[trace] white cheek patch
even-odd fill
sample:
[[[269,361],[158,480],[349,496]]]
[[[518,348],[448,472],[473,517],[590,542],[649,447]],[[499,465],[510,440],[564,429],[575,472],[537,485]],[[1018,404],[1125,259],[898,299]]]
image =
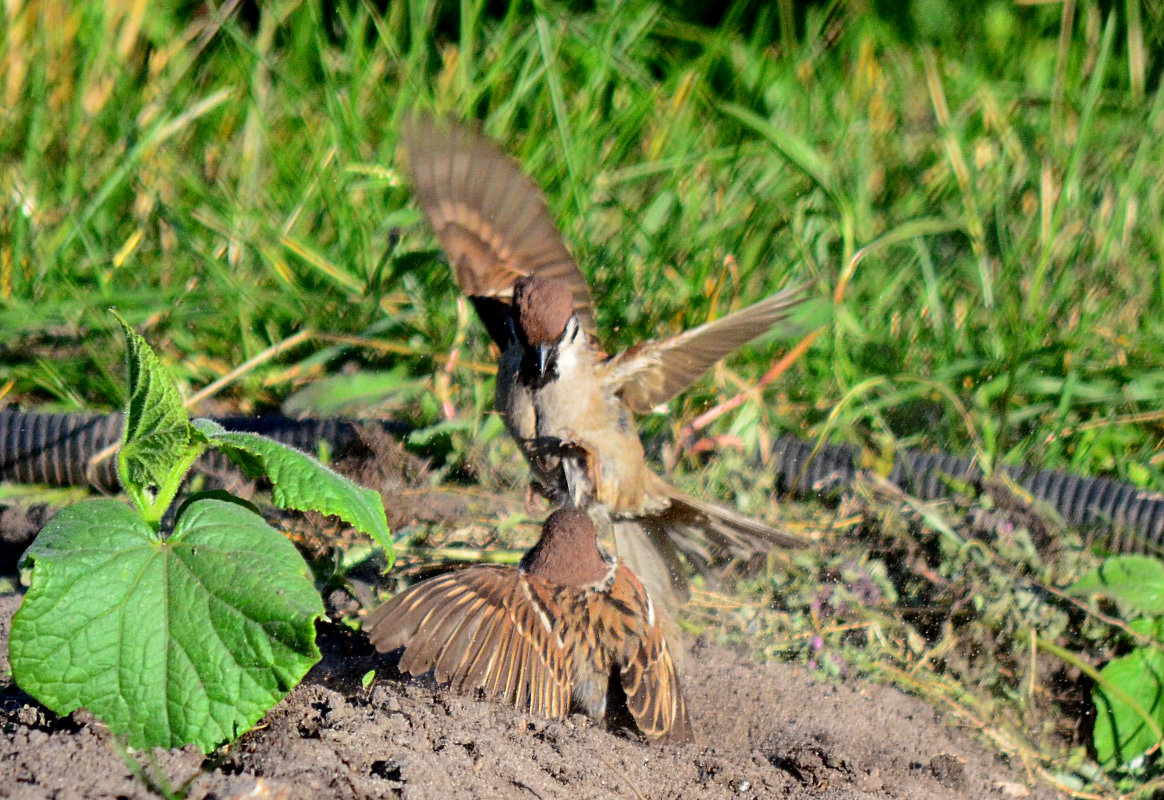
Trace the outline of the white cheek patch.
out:
[[[571,317],[564,332],[557,345],[557,363],[559,375],[578,371],[579,368],[587,366],[581,357],[588,349],[588,345],[575,318]]]
[[[572,343],[559,348],[557,363],[559,374],[563,376],[577,371],[581,362],[578,356],[578,346]]]

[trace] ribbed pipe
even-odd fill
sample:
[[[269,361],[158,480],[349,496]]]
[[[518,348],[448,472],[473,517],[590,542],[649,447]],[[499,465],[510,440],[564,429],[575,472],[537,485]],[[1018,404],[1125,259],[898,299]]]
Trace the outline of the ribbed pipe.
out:
[[[120,487],[116,472],[116,461],[112,456],[94,465],[95,456],[121,440],[122,414],[78,413],[26,413],[4,409],[0,414],[0,482],[70,486],[89,486],[100,491],[117,491]],[[334,452],[342,452],[359,442],[358,425],[379,424],[391,435],[398,438],[407,432],[407,426],[392,421],[360,423],[337,419],[312,419],[298,420],[280,416],[260,417],[214,417],[216,422],[228,430],[257,433],[311,454],[317,454],[320,442],[327,442]],[[203,458],[219,464],[219,454],[211,450]]]
[[[110,458],[94,466],[91,458],[120,439],[121,414],[78,413],[74,414],[27,413],[0,410],[0,482],[59,485],[88,485],[105,492],[118,489],[114,459]],[[1082,527],[1103,527],[1113,531],[1112,547],[1127,552],[1164,551],[1164,496],[1105,478],[1083,477],[1060,471],[1036,471],[1027,467],[1006,467],[1007,476],[1053,508],[1070,524]],[[814,444],[786,435],[774,443],[778,489],[798,495],[829,493],[851,483],[857,471],[858,448],[847,445],[821,445],[813,457]],[[258,433],[310,453],[316,453],[320,442],[327,442],[334,452],[342,452],[359,441],[358,427],[377,422],[330,419],[297,420],[276,416],[216,418],[226,429]],[[888,479],[904,491],[927,501],[948,496],[948,479],[977,481],[983,476],[970,459],[946,454],[904,450],[899,453]],[[399,438],[407,432],[407,426],[391,421],[379,423],[387,433]]]
[[[1080,527],[1102,527],[1113,532],[1112,548],[1128,552],[1164,552],[1164,497],[1157,493],[1103,477],[1085,477],[1061,471],[1037,471],[1029,467],[1005,467],[1003,472],[1037,499],[1048,504],[1068,523]],[[776,458],[779,489],[799,494],[811,494],[831,491],[854,479],[859,452],[856,447],[845,445],[823,445],[809,463],[814,444],[790,436],[779,438],[772,449]],[[983,475],[970,459],[946,454],[904,450],[899,452],[888,480],[906,492],[925,500],[942,499],[950,494],[948,480],[979,481]]]

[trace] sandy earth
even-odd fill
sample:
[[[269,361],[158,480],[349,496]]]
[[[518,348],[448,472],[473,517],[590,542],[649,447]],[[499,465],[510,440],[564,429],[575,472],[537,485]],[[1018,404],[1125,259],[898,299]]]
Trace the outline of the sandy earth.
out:
[[[688,654],[686,688],[699,742],[681,747],[651,746],[607,732],[581,716],[554,722],[424,685],[383,677],[365,689],[359,680],[368,669],[386,667],[358,633],[324,622],[320,629],[324,659],[263,723],[216,759],[205,759],[193,748],[136,755],[141,777],[130,770],[114,737],[84,712],[59,720],[6,681],[0,691],[0,798],[156,798],[148,783],[176,790],[186,785],[189,798],[277,797],[282,798],[569,798],[924,798],[1053,797],[1049,790],[1029,785],[1018,770],[945,723],[931,707],[894,689],[867,683],[833,685],[790,665],[757,665],[720,647],[696,647]],[[19,596],[0,595],[0,636],[5,642]],[[8,672],[5,647],[0,669]]]

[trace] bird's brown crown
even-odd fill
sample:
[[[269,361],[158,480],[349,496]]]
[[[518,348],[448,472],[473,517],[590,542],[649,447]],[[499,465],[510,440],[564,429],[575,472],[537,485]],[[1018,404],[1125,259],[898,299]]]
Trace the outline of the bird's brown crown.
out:
[[[541,537],[535,545],[522,559],[521,566],[527,573],[538,576],[555,585],[568,586],[589,586],[604,581],[611,573],[611,564],[598,548],[596,529],[589,515],[581,509],[565,508],[554,512],[544,523]]]
[[[527,276],[520,279],[514,284],[513,301],[519,323],[528,344],[534,347],[556,343],[561,337],[570,318],[574,313],[572,293],[568,285],[556,280]]]

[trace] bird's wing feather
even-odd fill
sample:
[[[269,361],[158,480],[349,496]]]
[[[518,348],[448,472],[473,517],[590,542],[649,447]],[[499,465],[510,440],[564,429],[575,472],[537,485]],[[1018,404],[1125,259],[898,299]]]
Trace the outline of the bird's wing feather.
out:
[[[448,257],[461,291],[468,296],[498,298],[509,301],[515,281],[528,274],[564,282],[571,290],[574,312],[587,333],[594,334],[594,319],[588,283],[566,246],[549,211],[542,192],[517,163],[486,138],[462,125],[418,113],[405,124],[403,138],[416,198]],[[495,340],[499,328],[486,322]]]
[[[610,590],[608,602],[631,609],[633,613],[617,616],[627,625],[622,633],[622,651],[619,655],[620,681],[627,700],[627,707],[641,731],[649,740],[676,743],[693,741],[693,734],[679,677],[663,628],[663,614],[652,605],[647,592],[635,576],[624,566],[620,566]]]
[[[744,515],[736,510],[686,494],[652,472],[648,477],[650,484],[649,492],[654,496],[667,498],[668,504],[664,510],[650,514],[652,521],[664,528],[668,537],[701,572],[708,573],[714,565],[733,559],[747,560],[757,555],[770,551],[773,547],[796,548],[812,543],[809,539],[796,536]]]
[[[408,588],[371,613],[365,627],[374,646],[383,653],[403,648],[399,669],[417,676],[431,671],[439,682],[447,682],[464,691],[480,689],[489,697],[505,700],[519,709],[550,717],[562,717],[569,709],[571,681],[565,652],[542,603],[549,594],[539,579],[499,565],[481,565],[432,578]]]
[[[788,316],[791,310],[806,300],[810,284],[804,283],[786,289],[766,299],[728,315],[669,338],[650,341],[631,348],[607,361],[605,366],[608,371],[607,384],[620,395],[632,410],[642,412],[670,399],[691,385],[715,363],[744,344],[768,331],[775,323]]]

